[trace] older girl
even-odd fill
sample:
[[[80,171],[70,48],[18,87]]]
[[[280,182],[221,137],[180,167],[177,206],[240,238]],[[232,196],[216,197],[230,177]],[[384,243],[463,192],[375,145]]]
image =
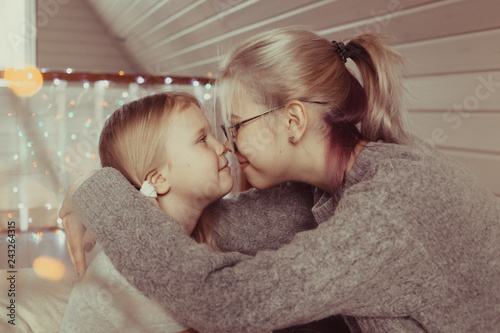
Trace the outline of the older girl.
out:
[[[364,35],[353,38],[346,44],[330,41],[302,29],[282,29],[264,33],[248,40],[229,55],[219,81],[221,109],[230,122],[224,128],[228,141],[250,183],[261,189],[289,181],[301,181],[313,186],[312,212],[319,228],[297,234],[291,243],[273,251],[261,251],[251,258],[234,253],[228,254],[216,253],[182,235],[176,224],[150,214],[138,204],[131,203],[131,193],[117,171],[108,169],[94,175],[77,190],[73,199],[84,223],[110,253],[111,259],[122,273],[131,279],[138,277],[133,256],[123,257],[108,234],[129,218],[143,221],[142,234],[153,240],[149,245],[141,244],[133,226],[123,228],[121,236],[130,240],[131,252],[147,253],[141,266],[162,265],[168,272],[147,271],[141,277],[150,284],[137,283],[138,288],[155,297],[166,306],[175,303],[177,313],[188,316],[190,325],[204,332],[249,332],[298,324],[341,313],[354,332],[497,332],[500,327],[500,205],[495,197],[464,168],[418,140],[407,136],[402,127],[401,81],[393,66],[401,61],[400,55],[386,46],[377,35]],[[287,218],[296,216],[293,208],[284,216],[272,211],[286,200],[277,196],[260,207],[256,214],[265,215],[271,228],[282,224],[285,231]],[[345,65],[347,58],[352,59],[359,70],[361,83]],[[101,202],[115,202],[115,206],[95,207]],[[160,251],[152,244],[167,243],[166,249]],[[97,219],[108,216],[109,224],[96,223]],[[178,287],[187,283],[192,287],[189,291]],[[162,231],[154,227],[160,222],[165,226]],[[234,223],[247,223],[244,218]]]

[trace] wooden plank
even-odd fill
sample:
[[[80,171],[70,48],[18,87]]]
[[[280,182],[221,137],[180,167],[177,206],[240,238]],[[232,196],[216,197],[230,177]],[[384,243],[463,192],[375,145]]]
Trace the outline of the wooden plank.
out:
[[[461,113],[442,110],[432,112],[411,112],[410,117],[414,126],[414,134],[432,144],[460,149],[495,152],[500,155],[500,110],[496,113]]]
[[[45,41],[39,44],[38,49],[38,53],[43,55],[58,54],[63,54],[69,56],[77,55],[96,56],[115,57],[122,58],[122,53],[116,48],[111,44],[106,44],[92,45],[90,48],[88,44],[81,43],[77,43],[70,45],[66,45],[62,46],[59,42]]]
[[[207,55],[213,56],[220,50],[227,50],[234,45],[234,38],[240,40],[270,29],[292,25],[304,24],[312,28],[321,29],[327,26],[342,24],[363,17],[370,17],[374,13],[390,10],[399,10],[403,8],[429,2],[424,0],[414,1],[411,4],[407,1],[400,1],[395,8],[392,2],[378,0],[370,2],[370,7],[363,1],[355,1],[343,2],[339,1],[318,5],[312,2],[310,7],[306,4],[287,2],[287,6],[282,6],[282,1],[266,1],[266,10],[262,11],[262,1],[253,6],[251,6],[242,11],[234,13],[224,18],[223,27],[217,27],[221,22],[215,22],[203,31],[203,35],[213,33],[201,39],[197,39],[196,35],[190,35],[189,40],[195,39],[192,44],[196,49],[188,50],[174,45],[173,49],[183,53],[176,57],[169,56],[169,66],[181,65],[185,56],[189,56],[192,61],[198,61]],[[156,62],[166,56],[164,49],[155,53],[153,49],[149,55],[148,62]],[[212,48],[213,52],[199,52],[202,46]],[[246,16],[247,10],[255,10],[256,15]],[[229,31],[225,34],[215,33],[213,32]],[[272,8],[272,4],[276,4],[276,8]],[[227,26],[231,27],[231,30],[227,31]],[[342,15],[335,15],[335,13],[342,13]]]
[[[117,1],[116,1],[114,6],[110,6],[109,8],[109,12],[107,12],[105,18],[107,19],[103,22],[105,22],[108,24],[123,19],[123,16],[127,14],[130,10],[134,8],[140,0],[119,0]],[[99,13],[96,14],[100,15]]]
[[[83,72],[93,72],[98,71],[107,73],[114,72],[118,72],[122,70],[126,72],[132,72],[132,68],[122,59],[114,57],[103,56],[97,57],[88,57],[84,55],[74,55],[68,56],[60,54],[53,54],[49,55],[39,55],[38,63],[38,67],[47,68],[51,70],[59,70],[63,71],[70,66],[74,71]]]
[[[489,71],[484,72],[418,77],[408,78],[404,83],[407,89],[413,97],[411,100],[412,104],[411,109],[422,110],[450,110],[470,112],[484,110],[498,110],[500,105],[500,71]]]
[[[251,31],[238,33],[236,37],[240,40],[264,30],[286,25],[287,20],[292,20],[295,24],[304,22],[308,25],[323,25],[323,29],[316,30],[329,39],[341,39],[364,32],[375,31],[374,24],[380,26],[380,32],[395,36],[399,43],[405,43],[447,36],[485,29],[500,27],[494,8],[498,8],[498,2],[490,0],[480,0],[481,9],[477,10],[478,3],[469,1],[443,1],[423,2],[411,8],[400,8],[387,10],[388,6],[398,2],[377,2],[377,5],[385,4],[386,10],[380,10],[365,6],[357,6],[357,17],[353,18],[354,22],[348,22],[332,25],[332,21],[326,22],[325,16],[335,17],[332,13],[345,12],[347,11],[331,11],[325,10],[326,4],[314,10],[323,10],[323,15],[313,18],[306,12],[279,20],[251,30]],[[163,49],[152,52],[140,60],[150,63],[168,60],[170,66],[181,66],[187,62],[194,62],[201,61],[218,53],[215,49],[211,52],[199,52],[202,48],[206,50],[214,47],[209,39],[197,44],[199,48],[195,47],[191,49],[184,47],[185,52],[172,57],[172,53]],[[226,50],[235,44],[230,37],[224,39],[224,35],[220,35],[213,40],[218,43],[218,50]],[[471,10],[475,7],[474,16],[479,16],[479,19],[472,21],[468,20],[464,25],[463,14]],[[365,23],[367,16],[371,23]],[[415,26],[422,27],[414,30]],[[439,25],[446,25],[440,29]],[[404,13],[400,16],[396,16],[400,13]]]
[[[86,44],[91,45],[108,44],[112,42],[108,35],[104,33],[97,34],[95,33],[89,33],[84,30],[77,31],[73,31],[69,33],[63,30],[61,31],[44,31],[40,31],[38,35],[39,43],[47,42],[51,42],[60,43],[61,47],[65,47],[69,44],[88,43]]]
[[[302,24],[314,30],[321,30],[327,27],[343,25],[359,19],[371,18],[378,13],[385,13],[391,11],[395,11],[420,5],[421,4],[433,2],[428,0],[407,1],[409,0],[399,1],[375,0],[367,4],[365,0],[345,1],[339,1],[325,2],[322,6],[312,7],[307,6],[312,1],[287,1],[284,7],[282,0],[267,0],[264,7],[262,2],[258,2],[247,7],[243,10],[232,13],[206,26],[203,32],[206,36],[204,40],[209,38],[220,37],[222,30],[230,33],[238,29],[246,30],[251,26],[255,26],[248,35],[253,35],[261,31],[265,31],[274,28]],[[188,37],[195,45],[198,31]],[[268,19],[272,19],[263,26],[258,26],[259,23]],[[297,11],[294,15],[288,16],[281,15],[293,11]],[[242,35],[238,35],[238,40],[242,39]],[[163,37],[160,34],[158,38]],[[222,25],[222,29],[218,27]]]
[[[431,39],[420,42],[400,45],[394,48],[398,50],[412,62],[404,69],[403,74],[408,77],[435,74],[447,74],[459,72],[485,71],[492,70],[500,70],[500,29],[494,29],[485,31],[463,34],[455,36],[435,39]]]
[[[149,3],[142,2],[143,6],[140,6],[140,10],[134,11],[136,15],[130,20],[125,20],[118,22],[108,23],[112,28],[117,35],[123,38],[133,35],[137,33],[137,28],[146,22],[149,22],[149,16],[159,10],[169,2],[169,6],[174,6],[179,5],[178,2],[170,2],[170,0],[160,0],[155,3],[147,2]],[[187,0],[182,3],[190,2],[194,0]]]
[[[81,31],[83,30],[89,33],[101,33],[104,31],[101,25],[96,23],[95,18],[90,19],[84,18],[74,18],[62,16],[55,19],[49,21],[47,25],[38,28],[38,32],[51,33],[55,31],[59,31],[62,29],[68,33],[72,33],[76,31]]]
[[[463,1],[441,0],[406,10],[402,15],[398,12],[375,16],[373,22],[360,22],[351,27],[334,27],[324,33],[327,38],[348,38],[362,33],[371,32],[382,33],[395,38],[399,44],[461,34],[476,31],[492,29],[500,27],[498,16],[500,9],[500,3],[496,0],[467,0]]]
[[[476,153],[458,151],[442,149],[444,153],[463,164],[483,182],[487,188],[495,194],[500,196],[500,156],[496,155]]]
[[[281,14],[259,21],[254,24],[250,25],[221,34],[216,37],[205,40],[195,44],[189,44],[181,49],[172,52],[164,50],[156,56],[152,52],[147,54],[149,58],[141,60],[150,64],[166,61],[177,63],[182,62],[182,58],[193,52],[193,57],[204,58],[203,54],[200,57],[200,53],[213,55],[220,53],[220,49],[224,52],[229,49],[225,47],[229,45],[233,46],[235,41],[230,38],[236,38],[239,40],[245,39],[246,37],[254,35],[259,32],[281,26],[279,22],[286,18],[295,17],[299,14],[312,9],[322,7],[327,0],[314,2],[302,7],[292,10],[287,11]]]
[[[47,22],[44,19],[52,20],[52,19],[56,20],[62,17],[85,19],[94,19],[94,14],[90,10],[88,6],[85,1],[77,1],[73,0],[66,3],[60,4],[56,1],[57,2],[42,1],[47,3],[46,7],[41,4],[40,0],[37,7],[37,14],[39,23]],[[55,2],[58,5],[54,5]]]
[[[150,30],[155,30],[160,25],[167,23],[171,20],[171,17],[176,17],[181,12],[193,5],[196,0],[184,1],[170,1],[153,11],[146,12],[142,16],[137,18],[137,25],[135,22],[131,22],[130,26],[133,26],[133,29],[128,26],[122,26],[119,24],[109,24],[114,28],[112,28],[116,35],[130,39],[136,39],[141,40],[144,34],[148,34]],[[176,22],[180,24],[186,20],[192,22],[193,18],[189,15],[182,15],[180,19]],[[177,31],[180,29],[175,25],[170,25],[170,28],[173,29],[172,33]],[[165,35],[167,36],[172,32],[169,32]],[[143,18],[145,14],[147,18]]]

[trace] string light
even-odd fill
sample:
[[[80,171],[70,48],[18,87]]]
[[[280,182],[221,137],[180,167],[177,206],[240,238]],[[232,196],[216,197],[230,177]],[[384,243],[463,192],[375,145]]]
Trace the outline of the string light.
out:
[[[67,92],[63,90],[54,89],[54,86],[66,88],[66,81],[56,77],[48,81],[48,85],[45,85],[45,93],[39,95],[39,103],[46,108],[45,112],[39,108],[36,109],[36,113],[27,114],[33,117],[38,117],[38,121],[34,120],[33,125],[39,124],[40,132],[46,138],[59,138],[59,132],[54,133],[49,120],[54,117],[59,120],[73,119],[71,126],[81,126],[77,124],[82,122],[85,127],[94,127],[102,126],[103,116],[96,117],[94,125],[94,119],[90,118],[84,119],[84,114],[79,110],[86,110],[88,101],[92,101],[92,97],[86,93],[93,93],[93,91],[87,92],[82,89],[91,89],[91,82],[83,79],[78,85],[80,91],[78,97],[74,96],[72,91],[68,91],[62,104],[60,103],[59,94]],[[98,158],[96,153],[90,151],[78,153],[82,155],[74,157],[72,149],[76,146],[76,152],[79,148],[79,141],[85,136],[85,132],[82,134],[79,132],[72,133],[68,131],[63,135],[68,135],[66,140],[72,144],[66,148],[59,150],[54,149],[50,151],[46,150],[35,152],[34,141],[23,140],[26,145],[26,151],[11,155],[16,164],[20,165],[21,156],[23,156],[23,163],[27,163],[29,167],[38,169],[38,161],[33,161],[37,158],[36,154],[41,152],[50,156],[49,158],[56,159],[60,158],[65,161],[57,160],[62,164],[71,163],[66,168],[74,164],[78,164],[80,158],[94,159]],[[121,106],[125,105],[130,98],[137,98],[136,94],[132,97],[130,91],[124,91],[125,89],[113,86],[113,93],[101,95],[104,97],[100,102],[102,106],[107,107],[117,105]],[[213,95],[210,91],[213,87],[211,83],[203,83],[191,77],[191,88],[203,85],[205,90],[199,97],[205,100],[211,99]],[[164,85],[172,85],[166,89],[174,92],[176,87],[173,82],[175,80],[171,77],[163,77]],[[33,173],[50,175],[52,173],[46,170],[45,164],[40,164],[40,170],[31,169],[29,172]],[[93,86],[109,88],[111,83],[107,80],[96,81]],[[9,192],[13,197],[24,189],[18,185],[11,188],[12,192]],[[135,80],[138,84],[144,84],[148,79],[142,76],[137,76]],[[17,124],[18,136],[32,138],[21,130]],[[76,106],[77,102],[85,107],[84,109],[78,109],[79,113],[75,115],[76,109],[69,106]],[[49,203],[45,203],[45,209],[52,211],[55,208]],[[69,67],[64,70],[68,74],[75,74],[74,69]],[[16,206],[20,209],[27,209],[27,205],[21,202]],[[33,216],[28,219],[29,223],[37,222],[37,216]],[[63,169],[67,172],[75,174],[81,170]],[[41,240],[41,233],[32,234],[37,240]],[[8,117],[16,116],[16,112],[7,112]],[[104,118],[107,119],[112,115],[104,113]],[[59,192],[65,192],[64,186],[59,188]],[[121,76],[125,75],[124,70],[117,73]],[[41,72],[46,73],[46,69],[42,67]],[[154,93],[149,87],[147,93]],[[9,219],[14,214],[8,213]],[[106,107],[105,112],[110,112]],[[74,112],[67,112],[72,109]],[[92,140],[95,139],[92,133]],[[44,117],[50,119],[46,121]],[[63,137],[61,142],[65,142]],[[210,72],[206,75],[211,76]],[[81,167],[77,165],[76,169]],[[117,94],[120,97],[116,98]],[[63,111],[66,107],[66,112]]]

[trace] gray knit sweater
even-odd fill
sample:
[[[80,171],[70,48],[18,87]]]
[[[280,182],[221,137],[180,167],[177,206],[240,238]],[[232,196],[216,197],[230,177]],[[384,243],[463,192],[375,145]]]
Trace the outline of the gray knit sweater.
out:
[[[219,214],[219,244],[223,250],[238,250],[244,252],[214,253],[207,245],[195,243],[177,222],[155,207],[114,169],[106,168],[93,175],[74,194],[74,203],[86,225],[101,244],[116,267],[133,285],[176,315],[178,320],[203,332],[256,332],[304,323],[339,313],[344,315],[353,332],[401,333],[406,332],[500,332],[500,205],[497,199],[465,169],[424,144],[398,145],[379,142],[368,144],[362,151],[347,178],[340,200],[336,203],[328,193],[299,184],[286,184],[264,191],[249,191],[229,200],[222,200],[211,208]],[[260,248],[277,249],[256,252]]]

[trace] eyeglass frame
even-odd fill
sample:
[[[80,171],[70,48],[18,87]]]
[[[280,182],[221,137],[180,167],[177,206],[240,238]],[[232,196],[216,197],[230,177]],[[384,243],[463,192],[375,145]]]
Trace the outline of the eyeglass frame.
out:
[[[237,153],[238,149],[236,144],[236,140],[237,134],[241,126],[242,125],[253,120],[272,112],[280,109],[286,106],[286,104],[271,109],[264,112],[260,114],[232,125],[231,125],[226,128],[224,124],[220,125],[223,132],[226,138],[226,139],[231,141],[235,153],[236,151]],[[324,105],[328,104],[328,102],[311,101],[307,100],[302,100],[298,100],[305,103],[312,103]],[[233,130],[234,135],[232,135],[232,139],[230,139],[227,133],[232,130]],[[235,130],[232,129],[235,128]]]

